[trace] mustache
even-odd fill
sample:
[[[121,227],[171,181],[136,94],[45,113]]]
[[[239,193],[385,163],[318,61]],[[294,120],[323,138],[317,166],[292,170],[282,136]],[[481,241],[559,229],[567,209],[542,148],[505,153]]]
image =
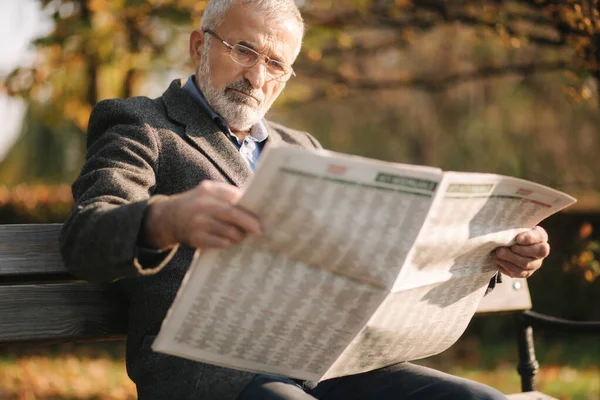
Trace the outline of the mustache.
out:
[[[245,80],[240,80],[233,83],[227,86],[226,89],[232,89],[246,94],[254,98],[261,103],[263,102],[264,98],[262,92],[258,90],[254,90],[250,82],[244,79]]]

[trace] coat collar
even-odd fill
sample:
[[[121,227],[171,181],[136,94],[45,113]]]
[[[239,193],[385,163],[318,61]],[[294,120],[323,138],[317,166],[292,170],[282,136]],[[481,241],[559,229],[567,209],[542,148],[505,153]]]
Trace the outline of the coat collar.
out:
[[[242,188],[249,182],[254,174],[227,136],[201,108],[195,100],[182,89],[183,81],[179,80],[174,80],[162,96],[169,118],[185,127],[185,135],[223,174],[232,184]],[[270,147],[286,144],[280,134],[268,121],[264,120],[264,124],[268,131],[268,137],[264,146],[263,152]]]
[[[267,149],[273,147],[279,146],[288,145],[284,140],[281,135],[272,125],[269,121],[263,120],[264,125],[268,132],[268,136],[265,143],[263,148],[261,154],[264,154]]]

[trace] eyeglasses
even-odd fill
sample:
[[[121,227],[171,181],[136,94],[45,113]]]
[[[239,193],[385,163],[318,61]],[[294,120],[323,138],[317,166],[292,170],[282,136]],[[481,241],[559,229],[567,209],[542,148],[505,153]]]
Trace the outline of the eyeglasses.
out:
[[[229,54],[232,59],[239,64],[246,67],[251,67],[255,65],[263,58],[265,59],[266,72],[268,76],[280,82],[287,82],[291,77],[296,75],[291,66],[278,61],[274,60],[267,56],[259,53],[248,47],[240,44],[231,45],[209,29],[202,31],[213,36],[219,40],[230,50]]]

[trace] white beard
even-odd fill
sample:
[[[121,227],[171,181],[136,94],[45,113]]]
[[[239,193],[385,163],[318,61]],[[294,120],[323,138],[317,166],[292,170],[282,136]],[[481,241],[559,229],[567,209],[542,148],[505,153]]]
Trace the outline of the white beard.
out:
[[[223,89],[218,89],[212,84],[209,61],[207,56],[210,49],[210,44],[207,40],[204,47],[204,55],[202,58],[200,67],[197,74],[197,82],[201,91],[208,103],[225,121],[231,129],[239,131],[248,131],[257,123],[262,120],[270,108],[271,104],[265,104],[263,91],[253,89],[250,83],[244,79],[234,82],[228,85]],[[234,89],[249,94],[252,98],[236,92],[230,89]]]

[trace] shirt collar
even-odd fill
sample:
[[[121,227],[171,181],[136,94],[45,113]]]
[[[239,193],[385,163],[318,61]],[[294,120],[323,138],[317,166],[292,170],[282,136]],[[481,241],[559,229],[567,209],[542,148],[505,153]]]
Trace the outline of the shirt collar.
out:
[[[190,75],[187,81],[183,86],[183,90],[187,92],[200,106],[203,110],[217,125],[221,129],[240,144],[241,143],[238,137],[234,135],[224,119],[212,109],[199,89],[194,82],[194,75]],[[268,138],[268,131],[263,121],[261,120],[251,127],[249,137],[254,141],[260,143],[264,141]]]

